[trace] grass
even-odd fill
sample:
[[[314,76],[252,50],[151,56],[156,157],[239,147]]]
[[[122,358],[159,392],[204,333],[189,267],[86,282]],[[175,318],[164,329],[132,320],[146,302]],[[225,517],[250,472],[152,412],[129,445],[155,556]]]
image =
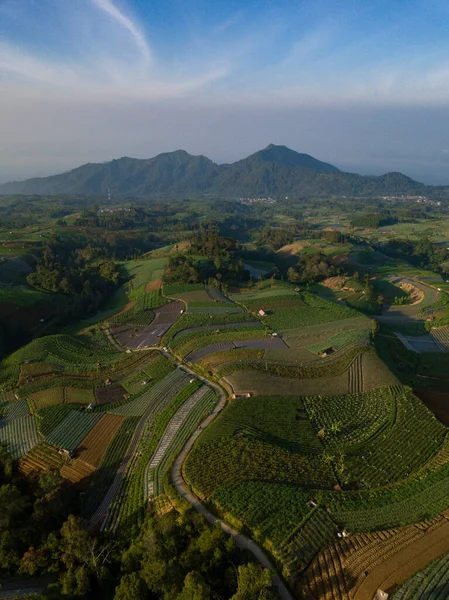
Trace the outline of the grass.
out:
[[[22,286],[6,286],[0,285],[0,303],[14,304],[14,305],[22,307],[28,307],[41,302],[47,302],[55,303],[60,297],[53,294],[46,293]]]

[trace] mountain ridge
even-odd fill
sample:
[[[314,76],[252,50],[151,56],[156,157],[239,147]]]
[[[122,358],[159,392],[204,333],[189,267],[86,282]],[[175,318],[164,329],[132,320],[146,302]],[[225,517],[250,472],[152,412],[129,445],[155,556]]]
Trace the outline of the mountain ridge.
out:
[[[105,197],[109,192],[116,196],[132,196],[139,197],[213,194],[232,197],[262,195],[275,195],[321,196],[330,194],[353,195],[424,194],[431,188],[400,173],[393,172],[378,176],[364,176],[342,171],[330,163],[323,162],[308,154],[297,152],[283,145],[271,144],[241,160],[226,164],[217,164],[204,155],[192,155],[182,149],[159,154],[151,158],[143,159],[123,157],[102,163],[87,163],[60,174],[0,184],[0,195],[15,194],[36,194],[41,195],[80,194]]]

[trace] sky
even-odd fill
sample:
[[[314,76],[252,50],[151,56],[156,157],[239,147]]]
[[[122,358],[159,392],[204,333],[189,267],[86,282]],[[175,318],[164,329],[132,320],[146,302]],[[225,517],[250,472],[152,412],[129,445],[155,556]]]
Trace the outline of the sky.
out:
[[[88,162],[101,162],[124,156],[146,158],[181,148],[193,154],[203,154],[219,163],[236,161],[272,143],[283,144],[349,171],[372,175],[397,170],[426,183],[449,184],[449,2],[445,0],[0,0],[0,182],[59,173]]]

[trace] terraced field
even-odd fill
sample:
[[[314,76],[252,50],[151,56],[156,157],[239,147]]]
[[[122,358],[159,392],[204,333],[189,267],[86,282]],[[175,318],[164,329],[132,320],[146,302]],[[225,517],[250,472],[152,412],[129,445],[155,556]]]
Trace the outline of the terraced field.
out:
[[[225,342],[210,344],[196,350],[188,354],[185,358],[185,360],[192,364],[197,362],[209,354],[236,349],[262,349],[287,348],[285,343],[280,337],[257,340],[238,340],[238,333],[235,334],[236,340],[231,342]]]
[[[51,432],[47,437],[47,441],[52,444],[60,447],[70,452],[74,451],[85,437],[103,417],[103,414],[88,413],[70,410],[64,418]]]
[[[180,315],[184,307],[181,302],[172,302],[154,310],[154,318],[148,326],[111,325],[110,329],[118,343],[125,348],[138,350],[156,346],[159,344],[160,339],[176,320]]]
[[[4,419],[0,419],[0,443],[5,445],[9,453],[17,460],[23,456],[33,448],[38,445],[41,440],[38,431],[37,418],[34,416],[25,416],[21,417]]]
[[[76,449],[75,454],[78,459],[86,463],[96,469],[101,462],[103,456],[111,441],[122,424],[125,418],[119,415],[105,414],[80,443]]]
[[[420,566],[424,566],[442,551],[445,547],[449,549],[449,522],[442,516],[432,520],[405,527],[368,534],[352,535],[326,548],[312,563],[306,574],[306,588],[309,598],[320,599],[363,600],[374,597],[378,589],[388,592],[394,589]]]
[[[425,568],[414,575],[395,592],[392,596],[393,600],[445,600],[449,595],[449,553],[446,553],[425,567]]]
[[[42,471],[49,469],[54,469],[59,471],[66,461],[61,455],[56,447],[44,442],[42,442],[25,454],[19,461],[18,466],[20,471],[26,474],[28,474],[35,470]]]
[[[176,455],[180,450],[189,436],[204,417],[208,410],[212,408],[216,401],[216,396],[215,392],[206,386],[203,386],[188,399],[176,413],[169,423],[160,442],[147,467],[145,477],[147,493],[147,497],[157,496],[163,492],[163,475],[166,471],[169,461],[174,459]]]

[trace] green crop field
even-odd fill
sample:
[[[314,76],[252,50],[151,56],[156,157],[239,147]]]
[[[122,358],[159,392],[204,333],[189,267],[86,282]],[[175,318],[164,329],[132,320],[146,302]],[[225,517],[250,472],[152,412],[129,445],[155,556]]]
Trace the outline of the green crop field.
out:
[[[168,263],[168,258],[154,258],[152,259],[147,259],[130,261],[123,264],[130,279],[130,287],[132,290],[136,290],[147,283],[162,276],[163,270]]]
[[[41,361],[61,367],[68,371],[92,371],[99,370],[99,366],[110,365],[120,361],[123,357],[109,342],[103,331],[96,328],[91,332],[76,336],[62,335],[52,335],[37,339],[14,353],[3,361],[6,367],[20,364],[27,361]]]
[[[114,547],[111,565],[77,565],[69,572],[58,548],[54,557],[54,595],[72,595],[88,579],[92,594],[102,590],[99,573],[113,594],[136,594],[133,583],[152,596],[187,597],[193,585],[210,598],[277,595],[276,585],[247,591],[245,574],[256,568],[247,549],[242,553],[189,509],[188,489],[209,512],[260,545],[295,599],[348,600],[374,580],[373,564],[389,552],[399,554],[449,518],[449,243],[448,190],[427,188],[428,200],[388,196],[389,181],[402,190],[401,178],[385,176],[385,197],[333,193],[324,197],[274,194],[273,199],[228,197],[176,195],[114,197],[91,201],[80,195],[5,197],[0,209],[0,316],[3,320],[0,366],[0,443],[13,457],[9,463],[5,453],[2,477],[31,507],[8,525],[4,577],[46,575],[50,531],[60,532],[69,511],[85,522],[96,549]],[[449,598],[447,538],[442,540],[440,557],[405,582],[387,590],[392,600]],[[59,471],[64,479],[62,486],[49,470]],[[14,531],[34,533],[19,539]],[[184,460],[176,460],[187,443]],[[440,544],[432,544],[433,559]]]
[[[323,323],[327,323],[357,316],[357,313],[353,310],[326,300],[312,293],[304,291],[297,293],[292,290],[275,294],[269,292],[249,296],[243,295],[239,301],[249,310],[255,312],[262,310],[267,314],[260,319],[268,326],[275,331],[286,331]]]
[[[321,458],[323,448],[310,422],[301,399],[289,397],[258,397],[233,401],[227,408],[208,428],[190,453],[186,463],[185,472],[190,484],[204,497],[210,495],[219,484],[248,480],[280,481],[307,485],[330,486],[334,480],[332,472]]]
[[[410,475],[427,462],[443,445],[447,430],[422,403],[408,389],[394,388],[382,388],[374,391],[356,396],[313,398],[305,400],[308,413],[317,431],[322,433],[323,442],[330,452],[345,455],[342,470],[343,481],[358,481],[369,487],[393,483]]]

